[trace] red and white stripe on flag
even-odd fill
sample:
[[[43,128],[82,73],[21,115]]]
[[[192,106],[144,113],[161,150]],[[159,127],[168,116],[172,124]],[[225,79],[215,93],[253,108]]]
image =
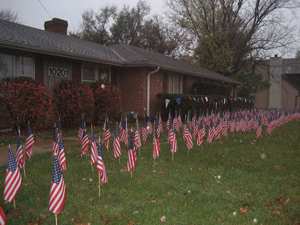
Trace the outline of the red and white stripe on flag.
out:
[[[1,206],[0,207],[0,225],[5,225],[7,220],[6,215]]]
[[[12,202],[16,196],[22,184],[22,178],[18,167],[14,157],[10,149],[9,148],[8,161],[6,173],[5,184],[4,191],[4,195],[3,197],[5,201]]]
[[[55,214],[59,214],[61,211],[64,205],[66,197],[66,185],[64,181],[63,175],[62,175],[60,167],[57,156],[55,154],[54,158],[54,162],[52,178],[51,183],[50,195],[49,206],[49,210]]]

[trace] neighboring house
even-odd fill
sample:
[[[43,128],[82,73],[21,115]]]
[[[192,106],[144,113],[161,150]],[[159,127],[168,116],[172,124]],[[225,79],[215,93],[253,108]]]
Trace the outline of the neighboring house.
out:
[[[264,80],[269,80],[270,86],[269,88],[259,92],[255,96],[255,108],[270,108],[287,109],[300,109],[300,59],[284,59],[275,55],[275,57],[272,57],[268,60],[261,61],[256,68],[256,73],[263,75]]]
[[[150,113],[154,116],[163,104],[162,100],[157,98],[155,94],[162,93],[178,93],[189,94],[194,81],[213,82],[229,85],[233,87],[232,97],[236,97],[236,86],[241,84],[234,80],[216,73],[167,56],[132,46],[121,44],[106,46],[72,37],[66,35],[68,22],[60,19],[54,18],[53,20],[45,22],[45,27],[46,31],[6,21],[0,20],[0,78],[21,76],[30,77],[44,84],[49,90],[62,80],[71,80],[84,83],[89,83],[97,81],[114,85],[120,88],[122,94],[121,99],[121,111],[132,111],[136,112],[141,116]]]

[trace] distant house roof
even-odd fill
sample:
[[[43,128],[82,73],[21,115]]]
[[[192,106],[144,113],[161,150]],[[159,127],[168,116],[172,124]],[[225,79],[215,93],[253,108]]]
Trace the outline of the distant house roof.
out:
[[[140,48],[132,46],[121,44],[106,46],[65,35],[55,33],[34,28],[6,21],[0,19],[0,46],[13,49],[58,56],[87,61],[103,63],[111,65],[124,66],[149,66],[154,67],[159,66],[163,69],[195,76],[239,85],[241,83],[237,81],[219,74],[199,67],[180,60],[157,53]]]

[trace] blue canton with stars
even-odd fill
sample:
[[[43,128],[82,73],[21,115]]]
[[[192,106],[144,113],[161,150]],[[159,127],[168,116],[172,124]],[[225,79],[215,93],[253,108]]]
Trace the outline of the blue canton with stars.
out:
[[[100,156],[103,161],[104,159],[103,160],[102,146],[101,141],[99,141],[98,154],[99,158]]]
[[[54,159],[54,164],[53,169],[52,182],[57,183],[55,184],[59,184],[61,180],[61,171],[57,156],[55,154]]]
[[[8,160],[7,169],[12,172],[15,172],[17,168],[17,165],[14,157],[10,149],[9,148]]]

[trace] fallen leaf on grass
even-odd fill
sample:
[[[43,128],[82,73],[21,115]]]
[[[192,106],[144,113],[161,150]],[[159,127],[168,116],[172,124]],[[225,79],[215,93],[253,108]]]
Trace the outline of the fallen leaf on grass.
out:
[[[240,214],[247,214],[248,209],[243,209],[243,207],[241,207],[240,210]]]
[[[135,221],[131,221],[130,219],[130,223],[126,225],[134,225],[135,223]]]
[[[115,214],[116,218],[119,214],[117,211]]]
[[[166,174],[166,172],[167,171],[163,170],[159,172],[162,174]]]
[[[266,196],[262,196],[260,197],[257,198],[260,199],[263,200],[261,199],[268,197]]]
[[[144,181],[142,179],[137,179],[139,180],[136,182],[140,183]]]
[[[288,178],[287,179],[283,179],[285,180],[283,181],[290,182]]]
[[[38,196],[37,195],[36,200],[40,201],[42,199]]]
[[[275,165],[277,166],[274,166],[274,168],[281,170],[281,167],[279,165]]]
[[[107,209],[109,207],[107,205],[103,205],[105,206],[103,207]]]
[[[166,217],[164,216],[160,216],[160,221],[162,222],[166,222]]]
[[[94,199],[95,198],[91,198],[90,200],[89,198],[89,201],[93,201]]]
[[[41,221],[45,221],[46,219],[46,215],[42,214],[40,214],[40,217]]]

